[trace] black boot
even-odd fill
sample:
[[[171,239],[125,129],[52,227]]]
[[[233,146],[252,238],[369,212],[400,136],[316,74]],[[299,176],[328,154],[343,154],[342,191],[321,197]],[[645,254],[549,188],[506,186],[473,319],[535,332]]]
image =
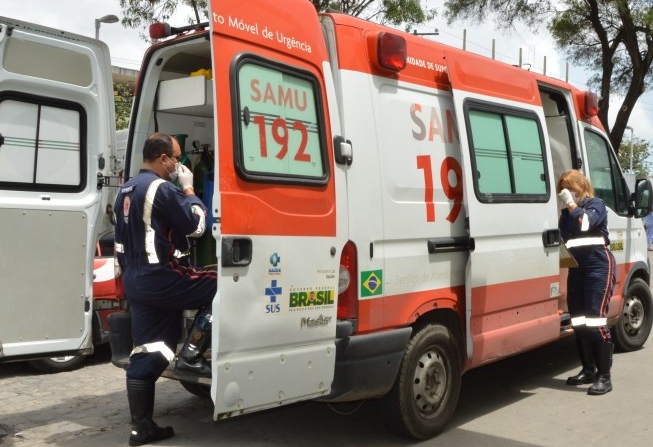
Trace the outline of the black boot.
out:
[[[596,380],[589,388],[587,393],[590,395],[602,395],[612,391],[611,375],[610,372],[612,361],[613,343],[597,343],[595,348],[597,369],[598,369]]]
[[[211,376],[211,364],[204,359],[203,355],[209,347],[211,343],[211,334],[212,318],[209,307],[198,310],[194,320],[193,326],[178,356],[175,368],[179,370],[191,372],[203,376]]]
[[[576,342],[578,351],[582,366],[582,370],[575,376],[568,377],[566,383],[569,385],[579,385],[592,383],[596,380],[595,368],[595,364],[592,352],[592,346],[586,338],[576,336]]]
[[[128,379],[126,379],[128,400],[130,409],[132,429],[129,441],[129,446],[139,446],[170,438],[175,435],[173,428],[169,426],[161,428],[153,421],[153,414],[155,391],[155,382],[151,380]]]

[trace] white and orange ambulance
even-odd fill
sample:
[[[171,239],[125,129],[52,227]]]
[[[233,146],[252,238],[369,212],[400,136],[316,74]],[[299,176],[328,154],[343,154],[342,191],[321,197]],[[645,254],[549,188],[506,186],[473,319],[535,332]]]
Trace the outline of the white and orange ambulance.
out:
[[[196,243],[195,262],[218,264],[218,292],[213,302],[212,377],[206,380],[168,370],[166,376],[179,380],[190,392],[212,396],[215,420],[310,399],[334,403],[382,397],[388,426],[418,440],[439,434],[454,413],[464,371],[541,346],[571,333],[565,301],[566,268],[562,268],[555,179],[566,169],[579,168],[591,178],[597,194],[608,204],[611,246],[618,263],[618,282],[610,308],[616,343],[623,350],[639,349],[648,338],[653,320],[649,265],[641,217],[650,210],[653,197],[650,182],[641,179],[630,192],[608,139],[597,118],[597,96],[560,81],[339,13],[318,14],[306,0],[211,1],[207,25],[175,29],[161,23],[151,26],[151,37],[161,39],[146,52],[138,81],[127,142],[126,176],[134,175],[141,165],[141,149],[147,136],[157,130],[179,136],[212,214],[212,234]]]

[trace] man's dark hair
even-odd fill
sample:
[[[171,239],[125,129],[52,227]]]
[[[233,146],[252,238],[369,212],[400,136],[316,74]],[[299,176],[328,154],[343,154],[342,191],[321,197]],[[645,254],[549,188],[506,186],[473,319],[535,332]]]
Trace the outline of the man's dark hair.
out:
[[[143,161],[151,162],[157,159],[162,154],[166,154],[169,158],[172,154],[172,137],[166,133],[157,132],[148,136],[143,148]]]

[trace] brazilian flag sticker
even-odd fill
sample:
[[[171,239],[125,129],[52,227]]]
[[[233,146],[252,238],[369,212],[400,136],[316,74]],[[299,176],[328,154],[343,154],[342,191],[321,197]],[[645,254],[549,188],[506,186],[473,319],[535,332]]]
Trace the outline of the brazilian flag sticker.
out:
[[[372,271],[365,271],[361,272],[361,297],[367,297],[381,295],[382,293],[382,270],[376,270]]]

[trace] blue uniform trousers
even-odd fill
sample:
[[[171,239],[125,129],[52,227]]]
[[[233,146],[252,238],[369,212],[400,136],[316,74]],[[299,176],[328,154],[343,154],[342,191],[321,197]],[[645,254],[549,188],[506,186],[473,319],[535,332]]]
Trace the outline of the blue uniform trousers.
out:
[[[577,337],[587,339],[590,343],[601,342],[612,342],[611,335],[607,324],[596,324],[596,322],[607,318],[610,300],[616,279],[615,270],[616,263],[614,257],[607,246],[594,245],[573,248],[571,252],[578,262],[579,267],[569,269],[567,284],[567,299],[568,309],[572,318],[585,317],[587,324],[573,325]]]

